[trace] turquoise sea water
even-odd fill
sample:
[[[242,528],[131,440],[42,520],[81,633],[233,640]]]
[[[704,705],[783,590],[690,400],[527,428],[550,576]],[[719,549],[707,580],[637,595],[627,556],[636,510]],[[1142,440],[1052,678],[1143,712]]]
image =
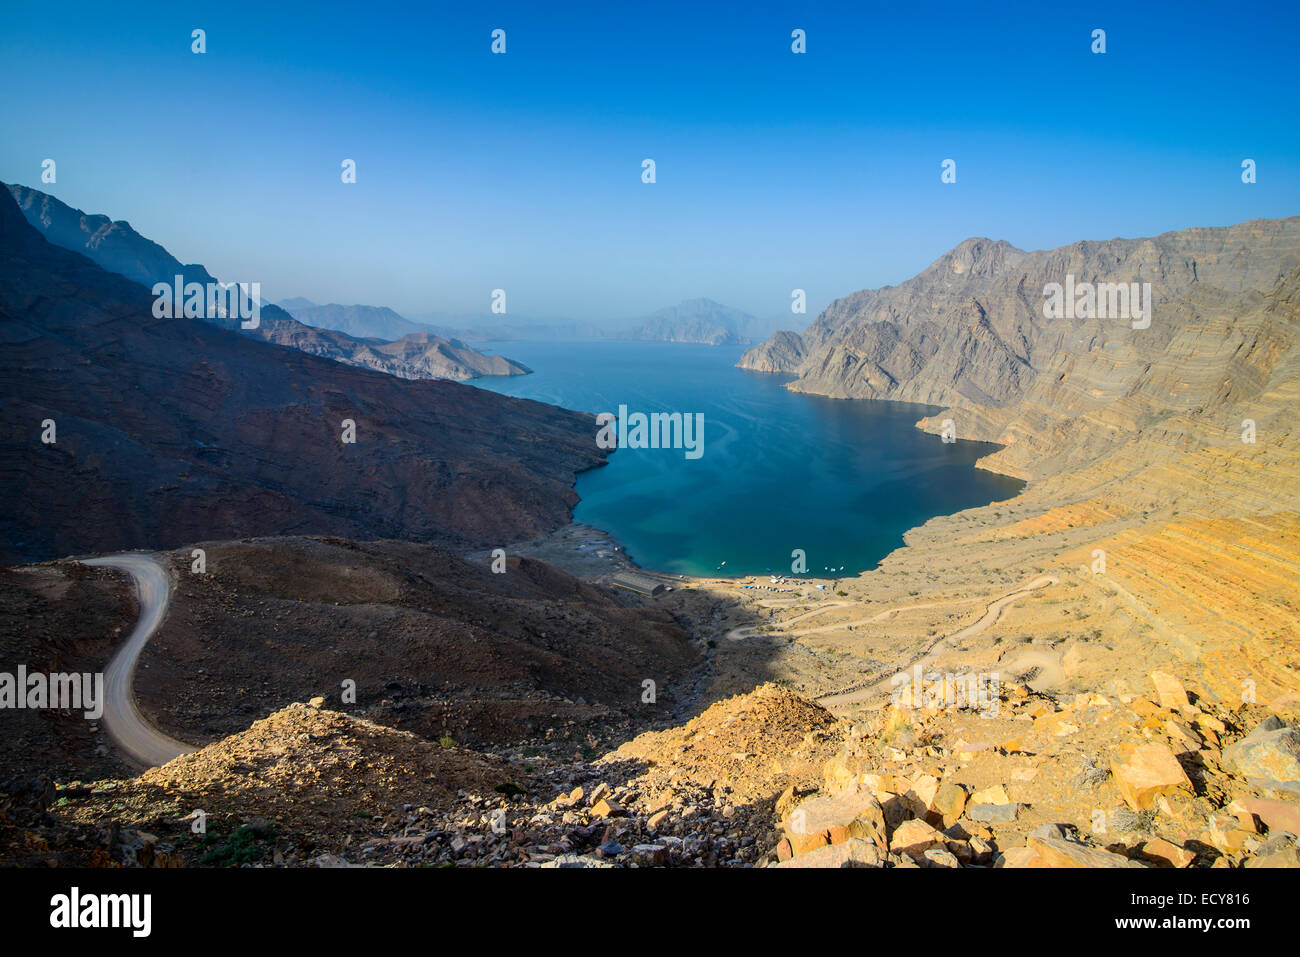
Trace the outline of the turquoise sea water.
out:
[[[935,516],[1014,497],[1023,483],[973,468],[974,461],[997,446],[971,442],[946,443],[914,428],[915,421],[938,410],[922,405],[861,400],[836,400],[788,392],[782,385],[789,378],[734,369],[743,349],[668,343],[584,341],[492,343],[486,347],[534,368],[533,375],[474,379],[475,386],[588,412],[663,412],[704,413],[703,456],[692,460],[680,449],[621,449],[610,456],[608,465],[580,475],[575,520],[607,530],[645,568],[690,575],[790,573],[793,549],[805,550],[809,574],[821,576],[843,565],[846,576],[872,567],[901,544],[903,532]]]

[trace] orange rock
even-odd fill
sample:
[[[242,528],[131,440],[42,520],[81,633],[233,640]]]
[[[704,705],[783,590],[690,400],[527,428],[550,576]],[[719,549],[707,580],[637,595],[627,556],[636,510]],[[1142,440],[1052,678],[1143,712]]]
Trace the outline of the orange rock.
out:
[[[960,819],[965,808],[967,797],[965,790],[959,785],[945,780],[940,786],[932,803],[932,810],[938,815],[940,822],[945,828],[950,826]]]
[[[1000,868],[1042,868],[1047,866],[1035,850],[1026,846],[1009,849],[1001,854],[997,859],[994,866]]]
[[[1228,814],[1214,813],[1209,816],[1208,843],[1227,854],[1236,854],[1245,848],[1248,840],[1256,838],[1255,829],[1242,826],[1240,821]]]
[[[1010,799],[1005,790],[1000,784],[974,791],[969,800],[969,805],[984,804],[1003,805],[1011,803]]]
[[[1153,702],[1146,698],[1138,697],[1133,700],[1130,706],[1138,715],[1144,717],[1160,713],[1160,707]]]
[[[1300,805],[1293,802],[1260,798],[1239,798],[1224,808],[1254,833],[1258,830],[1256,820],[1261,821],[1270,831],[1277,830],[1285,831],[1295,835],[1300,835]]]
[[[1163,729],[1165,734],[1173,743],[1178,753],[1191,752],[1199,750],[1203,742],[1197,734],[1183,722],[1177,719],[1170,718],[1163,721]]]
[[[790,811],[783,822],[785,833],[796,855],[826,844],[844,843],[852,837],[871,836],[883,847],[885,828],[884,814],[879,802],[866,788],[854,786],[838,794],[806,800]],[[860,820],[863,826],[854,828]]]
[[[620,805],[602,797],[590,810],[590,816],[600,818],[609,818],[622,816],[627,813]]]
[[[1173,675],[1163,671],[1153,671],[1149,676],[1156,690],[1157,699],[1162,707],[1168,710],[1180,711],[1191,706],[1184,685]]]
[[[1195,717],[1195,724],[1199,730],[1203,733],[1208,730],[1214,732],[1217,736],[1226,733],[1226,727],[1223,722],[1209,714],[1201,713]]]
[[[915,819],[903,822],[894,832],[890,845],[890,850],[905,853],[913,857],[922,856],[927,849],[945,846],[945,839],[941,833],[924,821]]]
[[[1132,743],[1121,746],[1115,752],[1111,761],[1112,775],[1123,799],[1135,812],[1152,808],[1160,795],[1181,788],[1191,791],[1191,783],[1172,751],[1167,745],[1156,742],[1142,744]]]
[[[940,783],[937,777],[927,774],[921,774],[916,777],[904,795],[914,817],[923,818],[929,817],[932,811],[935,797],[939,789]]]
[[[881,866],[881,855],[878,849],[868,842],[860,840],[851,840],[842,844],[821,847],[802,855],[797,855],[776,865],[781,868],[824,868],[877,867]]]
[[[791,834],[786,838],[790,845],[792,852],[795,856],[806,853],[819,847],[830,844],[829,836],[827,831],[818,831],[813,833]]]
[[[1142,844],[1140,851],[1143,857],[1158,864],[1178,868],[1187,867],[1195,858],[1196,854],[1163,839],[1157,839]]]
[[[1028,840],[1028,846],[1038,854],[1045,866],[1052,868],[1132,868],[1145,866],[1140,863],[1102,849],[1060,838],[1035,837],[1031,836]]]

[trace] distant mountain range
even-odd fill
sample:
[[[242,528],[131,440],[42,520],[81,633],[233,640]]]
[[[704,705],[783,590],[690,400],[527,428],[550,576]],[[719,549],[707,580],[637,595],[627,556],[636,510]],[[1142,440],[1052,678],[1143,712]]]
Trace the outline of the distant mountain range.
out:
[[[600,322],[479,314],[427,313],[411,319],[388,307],[358,304],[320,304],[300,296],[274,304],[263,302],[261,326],[243,333],[311,354],[409,379],[444,378],[463,380],[479,376],[528,374],[528,367],[501,356],[481,353],[466,342],[572,339],[615,339],[745,346],[760,341],[789,323],[783,320],[762,319],[707,298],[690,299],[638,318]],[[11,184],[9,190],[28,222],[54,244],[88,256],[101,267],[147,286],[182,275],[186,282],[213,283],[216,279],[201,264],[183,264],[161,245],[137,233],[128,222],[80,211],[41,191]]]
[[[410,317],[434,330],[436,334],[473,342],[504,341],[593,340],[607,338],[610,333],[610,325],[581,320],[481,313],[458,313],[434,312]]]
[[[790,328],[789,319],[761,319],[706,298],[691,299],[638,318],[592,321],[482,314],[429,313],[409,318],[385,307],[320,305],[301,297],[280,302],[295,318],[310,325],[340,330],[356,336],[392,338],[418,331],[471,342],[532,340],[590,340],[611,339],[697,343],[713,345],[746,345],[761,341],[781,328]]]
[[[358,338],[374,338],[391,341],[413,333],[437,333],[431,326],[409,320],[388,307],[363,305],[318,304],[301,297],[296,297],[277,304],[300,322],[315,327],[336,330]]]
[[[0,462],[0,497],[11,505],[0,520],[0,563],[41,560],[74,553],[175,546],[198,541],[284,533],[408,539],[456,548],[493,546],[543,535],[570,520],[576,473],[603,463],[592,417],[447,381],[411,381],[270,344],[217,322],[155,317],[151,289],[46,240],[18,208],[12,190],[0,190]],[[89,251],[121,250],[117,263],[147,272],[177,268],[156,245],[138,242],[127,226],[86,217],[86,231],[56,233],[67,241],[100,236]],[[267,304],[261,324],[284,329],[315,332]],[[356,444],[342,442],[345,419],[356,425]],[[68,226],[55,209],[47,229]],[[54,442],[41,440],[52,421]]]
[[[722,345],[746,345],[760,341],[784,326],[789,327],[789,320],[757,318],[747,313],[706,298],[684,300],[676,306],[666,307],[634,321],[632,327],[621,333],[619,338],[647,341],[660,341]]]
[[[325,309],[320,318],[351,322],[354,328],[371,330],[361,336],[324,321],[301,320],[277,306],[263,302],[259,327],[240,333],[350,365],[374,369],[405,379],[445,378],[463,380],[483,375],[516,375],[531,372],[527,367],[500,356],[482,354],[460,341],[444,339],[382,307],[314,306],[306,312]],[[182,275],[186,282],[211,283],[217,280],[200,264],[183,265],[162,246],[136,232],[127,221],[111,221],[107,216],[86,214],[41,191],[10,184],[9,191],[28,222],[54,244],[85,255],[101,267],[150,288],[158,282],[171,283],[176,275]],[[237,322],[208,319],[231,330],[238,330]],[[386,334],[375,332],[391,314]],[[388,342],[413,332],[417,337],[406,341]]]

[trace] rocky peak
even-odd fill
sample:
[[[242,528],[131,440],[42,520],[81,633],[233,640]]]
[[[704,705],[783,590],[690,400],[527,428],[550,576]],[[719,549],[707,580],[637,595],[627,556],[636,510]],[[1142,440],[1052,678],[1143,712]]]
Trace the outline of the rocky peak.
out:
[[[986,278],[999,276],[1009,269],[1019,265],[1026,253],[1004,241],[976,237],[965,240],[934,263],[927,272],[933,272],[938,277]]]

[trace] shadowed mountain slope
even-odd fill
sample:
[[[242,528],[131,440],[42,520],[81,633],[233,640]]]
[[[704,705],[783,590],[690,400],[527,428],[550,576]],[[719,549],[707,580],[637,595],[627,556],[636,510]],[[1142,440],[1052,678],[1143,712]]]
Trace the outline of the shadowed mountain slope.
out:
[[[48,242],[26,221],[7,190],[0,193],[0,411],[0,494],[6,500],[0,561],[27,561],[77,552],[174,545],[195,540],[293,532],[405,538],[454,546],[486,546],[537,536],[569,520],[575,473],[602,463],[591,417],[443,381],[410,382],[253,340],[202,321],[154,318],[150,290]],[[356,444],[340,441],[346,418],[356,422]],[[41,442],[44,421],[55,422],[56,442]]]
[[[531,369],[501,356],[483,354],[463,343],[433,335],[430,329],[404,320],[393,311],[376,307],[312,307],[318,318],[338,321],[300,321],[278,306],[263,302],[259,326],[242,331],[236,322],[213,317],[209,321],[249,336],[350,365],[374,369],[406,379],[445,378],[463,380],[479,376],[527,374]],[[187,282],[210,283],[217,281],[201,264],[183,265],[162,246],[140,235],[125,221],[111,221],[107,216],[86,214],[45,193],[17,184],[8,188],[29,223],[54,245],[84,254],[100,266],[150,288],[160,281],[171,285],[178,274]],[[330,310],[361,311],[342,319]],[[381,323],[374,316],[396,319]]]

